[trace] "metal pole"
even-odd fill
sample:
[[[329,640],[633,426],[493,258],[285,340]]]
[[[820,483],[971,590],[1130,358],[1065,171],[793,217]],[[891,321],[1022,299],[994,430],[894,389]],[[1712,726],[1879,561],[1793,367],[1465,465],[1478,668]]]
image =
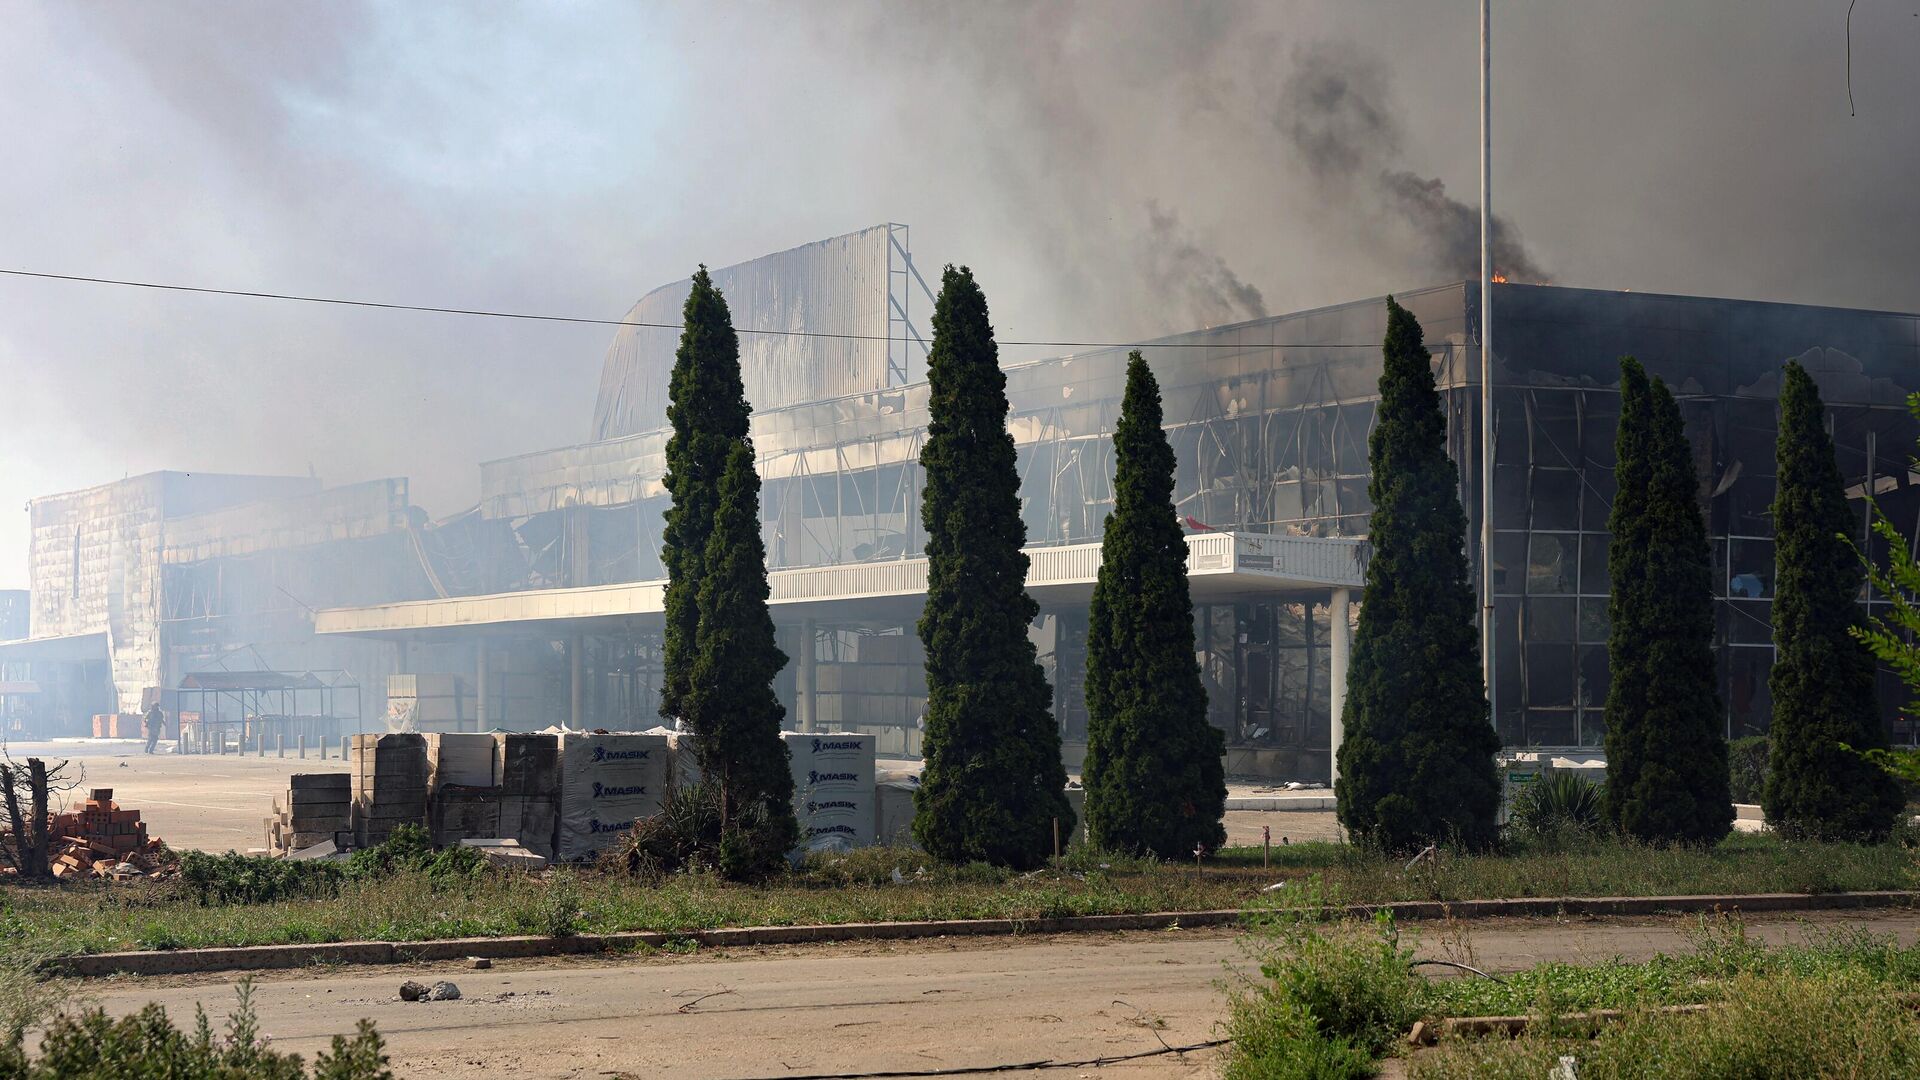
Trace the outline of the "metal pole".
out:
[[[1498,727],[1494,622],[1495,609],[1491,546],[1493,538],[1494,484],[1492,305],[1494,269],[1491,254],[1491,209],[1490,0],[1480,0],[1480,50],[1481,54],[1480,115],[1481,154],[1480,159],[1480,375],[1482,519],[1480,543],[1483,611],[1481,633],[1483,674],[1491,721]]]

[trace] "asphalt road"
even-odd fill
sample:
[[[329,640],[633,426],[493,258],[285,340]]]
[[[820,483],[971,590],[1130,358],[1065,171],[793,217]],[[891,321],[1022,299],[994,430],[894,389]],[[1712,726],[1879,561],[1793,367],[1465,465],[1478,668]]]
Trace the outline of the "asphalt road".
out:
[[[386,1037],[397,1074],[406,1077],[563,1077],[762,1078],[1099,1058],[1212,1039],[1225,1010],[1222,980],[1246,963],[1231,931],[1165,932],[810,946],[697,955],[502,962],[485,972],[454,965],[326,970],[262,975],[253,990],[263,1027],[282,1048],[310,1054],[363,1017],[374,1017]],[[1507,920],[1411,928],[1424,952],[1508,970],[1551,959],[1592,961],[1683,950],[1696,918],[1583,921]],[[98,982],[85,988],[115,1013],[157,1000],[182,1020],[201,1002],[218,1018],[234,1001],[231,979],[203,977]],[[1920,913],[1834,913],[1749,921],[1750,934],[1776,943],[1819,927],[1862,924],[1910,942],[1920,937]],[[1215,1074],[1210,1053],[1146,1058],[1101,1070],[1122,1077],[1199,1078]],[[464,994],[455,1002],[402,1004],[396,989],[406,979],[453,979]]]

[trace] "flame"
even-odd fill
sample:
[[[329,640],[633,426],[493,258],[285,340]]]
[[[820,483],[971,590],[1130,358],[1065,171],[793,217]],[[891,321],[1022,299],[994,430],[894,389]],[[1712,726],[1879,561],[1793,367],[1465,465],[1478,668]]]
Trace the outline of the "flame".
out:
[[[1495,272],[1491,279],[1493,283],[1507,283],[1508,279],[1505,275],[1497,272]]]

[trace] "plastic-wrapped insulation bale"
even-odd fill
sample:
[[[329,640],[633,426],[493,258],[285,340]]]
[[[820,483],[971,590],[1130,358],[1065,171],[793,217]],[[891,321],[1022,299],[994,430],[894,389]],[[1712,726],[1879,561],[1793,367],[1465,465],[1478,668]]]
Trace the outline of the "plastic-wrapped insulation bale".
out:
[[[801,847],[805,851],[837,850],[873,844],[875,838],[876,818],[875,738],[871,735],[852,733],[782,733],[791,755],[795,812],[801,827]]]
[[[646,733],[569,733],[559,735],[559,817],[555,854],[560,861],[591,858],[640,819],[660,812],[668,779],[669,748],[666,736]]]

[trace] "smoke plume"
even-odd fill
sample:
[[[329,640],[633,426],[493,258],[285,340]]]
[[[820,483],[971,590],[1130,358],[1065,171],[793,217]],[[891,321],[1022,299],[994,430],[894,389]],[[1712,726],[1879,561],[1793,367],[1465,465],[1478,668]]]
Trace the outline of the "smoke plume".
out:
[[[1386,67],[1378,58],[1347,44],[1331,43],[1300,47],[1274,112],[1274,127],[1313,177],[1322,198],[1362,215],[1376,208],[1413,237],[1425,270],[1449,277],[1475,278],[1479,272],[1479,208],[1448,195],[1444,181],[1404,167],[1405,132],[1391,93]],[[1491,235],[1494,271],[1513,280],[1539,282],[1546,278],[1542,267],[1526,249],[1511,221],[1496,215]]]
[[[1150,226],[1145,238],[1142,267],[1149,290],[1167,307],[1185,314],[1194,326],[1210,326],[1264,317],[1268,312],[1260,290],[1240,278],[1219,255],[1197,245],[1183,228],[1176,213],[1150,201],[1147,207]]]

